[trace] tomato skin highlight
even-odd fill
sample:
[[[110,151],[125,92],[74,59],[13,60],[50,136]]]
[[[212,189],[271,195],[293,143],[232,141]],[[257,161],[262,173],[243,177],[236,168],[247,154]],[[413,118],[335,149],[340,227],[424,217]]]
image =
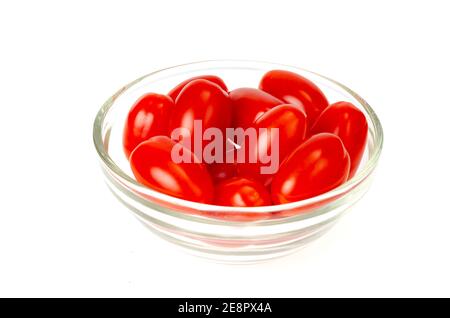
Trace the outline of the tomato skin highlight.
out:
[[[178,198],[204,203],[211,203],[213,199],[213,194],[214,190],[212,181],[205,165],[199,162],[191,152],[191,163],[176,163],[172,161],[171,152],[176,143],[166,136],[155,136],[139,144],[131,154],[130,159],[131,168],[138,182],[155,190]]]
[[[245,129],[253,125],[256,119],[275,106],[283,104],[284,102],[277,98],[259,89],[253,88],[247,88],[238,88],[229,92],[229,96],[232,104],[233,112],[233,126],[236,128],[240,127]]]
[[[298,74],[283,70],[273,70],[266,73],[261,80],[259,86],[260,89],[288,103],[304,107],[304,108],[310,128],[319,115],[328,105],[328,100],[318,86],[308,79]]]
[[[321,133],[311,137],[293,151],[283,162],[271,185],[271,190],[272,200],[274,204],[280,204],[298,201],[316,196],[333,189],[346,181],[348,177],[350,168],[350,158],[341,140],[335,135],[328,133]]]
[[[281,164],[285,157],[289,154],[304,140],[307,128],[306,117],[303,111],[299,110],[296,106],[288,104],[283,104],[274,107],[257,119],[253,126],[258,132],[258,140],[256,144],[252,145],[246,144],[242,151],[246,151],[246,158],[249,158],[249,153],[253,154],[255,158],[261,158],[265,154],[270,154],[273,161],[277,155],[277,159],[278,165]],[[238,164],[239,174],[258,180],[266,186],[270,184],[273,176],[276,172],[268,174],[261,174],[261,167],[267,164],[262,164],[259,160],[255,163],[246,162],[242,164]],[[278,140],[273,140],[270,136],[271,132],[265,129],[278,129]],[[277,141],[277,145],[272,144]]]
[[[223,80],[219,77],[214,75],[202,75],[200,76],[196,76],[188,79],[180,83],[171,90],[168,94],[168,96],[172,98],[174,102],[175,101],[179,94],[186,85],[191,82],[195,80],[200,79],[206,80],[216,84],[221,87],[224,91],[228,91],[228,89],[226,85]]]
[[[227,93],[217,85],[206,80],[198,79],[190,82],[182,89],[176,101],[169,123],[169,131],[171,132],[175,129],[181,127],[189,130],[191,141],[191,149],[193,149],[193,138],[198,138],[202,139],[204,131],[209,128],[219,128],[225,137],[225,129],[231,126],[232,111]],[[202,126],[201,136],[194,136],[194,120],[201,120]],[[209,142],[204,141],[203,146]]]
[[[255,181],[240,177],[236,177],[223,181],[215,187],[215,198],[216,196],[215,204],[224,206],[245,207],[251,207],[272,205],[271,204],[270,194],[263,185]]]
[[[341,139],[350,157],[351,163],[349,178],[353,177],[357,170],[363,156],[367,140],[368,130],[368,124],[364,113],[352,104],[351,103],[342,101],[332,104],[325,109],[318,118],[311,130],[311,134],[315,134],[325,132],[333,133]]]
[[[168,128],[170,113],[174,106],[174,104],[171,98],[167,96],[154,93],[148,93],[137,100],[128,113],[123,134],[123,146],[126,157],[128,158],[133,150],[142,142],[154,136],[161,135],[168,135]]]

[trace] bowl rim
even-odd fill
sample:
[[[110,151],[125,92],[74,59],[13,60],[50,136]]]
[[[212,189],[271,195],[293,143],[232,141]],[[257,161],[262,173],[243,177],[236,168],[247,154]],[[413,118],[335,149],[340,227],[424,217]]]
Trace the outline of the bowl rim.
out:
[[[204,60],[181,64],[160,69],[149,73],[138,78],[124,86],[120,89],[105,102],[98,111],[94,121],[93,130],[93,139],[96,150],[102,162],[121,182],[134,188],[141,193],[155,198],[162,201],[200,211],[228,213],[240,213],[244,212],[253,213],[268,213],[277,212],[299,208],[312,205],[321,201],[336,197],[350,191],[370,175],[376,166],[380,156],[383,145],[384,137],[382,125],[377,115],[370,105],[360,96],[345,85],[324,75],[299,67],[285,64],[254,60],[236,59],[216,59],[214,60]],[[308,73],[328,81],[334,84],[357,100],[366,112],[373,126],[373,153],[363,167],[349,180],[337,187],[329,191],[307,199],[293,202],[275,205],[255,207],[233,207],[202,203],[177,198],[149,188],[139,183],[133,178],[122,170],[109,155],[104,146],[103,135],[103,122],[116,99],[130,88],[148,77],[158,74],[165,71],[188,66],[192,66],[209,63],[251,63],[264,65],[268,66],[293,69]],[[310,211],[302,213],[302,219],[315,216],[316,208]],[[147,200],[153,204],[156,204],[150,200]]]

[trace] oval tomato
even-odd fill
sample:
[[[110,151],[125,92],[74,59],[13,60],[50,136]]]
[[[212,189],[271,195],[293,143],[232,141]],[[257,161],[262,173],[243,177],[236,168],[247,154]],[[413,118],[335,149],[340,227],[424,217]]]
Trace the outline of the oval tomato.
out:
[[[189,136],[191,140],[191,149],[194,149],[193,138],[197,138],[203,140],[203,134],[206,129],[211,128],[219,128],[225,137],[225,129],[231,126],[231,118],[232,114],[228,94],[217,85],[206,80],[198,79],[187,84],[180,93],[176,101],[169,124],[169,131],[171,132],[175,129],[180,127],[184,128],[189,132]],[[201,136],[194,136],[194,123],[195,119],[201,121]],[[209,142],[203,141],[203,145],[203,146]]]
[[[200,75],[202,76],[198,76],[190,78],[182,82],[173,88],[168,94],[173,100],[174,101],[176,101],[176,99],[183,88],[189,83],[193,81],[198,79],[202,79],[207,80],[216,84],[221,87],[224,91],[228,91],[227,87],[223,80],[217,76],[211,75]]]
[[[342,141],[351,159],[351,164],[349,178],[353,177],[357,170],[363,155],[367,139],[368,129],[367,121],[364,113],[352,104],[348,102],[337,102],[327,107],[318,118],[311,130],[311,134],[315,134],[323,132],[328,132],[337,135]]]
[[[236,128],[240,127],[245,129],[253,125],[256,119],[273,107],[284,103],[283,101],[259,89],[253,88],[239,88],[229,92],[229,96],[233,107],[233,124]]]
[[[258,135],[256,143],[245,143],[245,147],[240,150],[246,152],[247,162],[238,164],[239,173],[243,175],[250,176],[260,181],[265,185],[269,184],[273,175],[277,172],[279,166],[285,157],[302,142],[305,137],[307,125],[306,122],[306,116],[303,111],[292,105],[284,104],[272,108],[257,119],[253,126],[256,130]],[[276,165],[276,170],[262,174],[262,167],[270,165],[262,160],[266,154],[270,157],[270,164]],[[253,163],[248,161],[251,158],[258,158],[257,162]],[[273,136],[273,129],[277,129],[277,134]]]
[[[341,140],[337,136],[327,133],[322,133],[313,136],[298,147],[287,157],[280,167],[278,172],[273,179],[271,187],[272,201],[276,204],[280,204],[297,201],[313,197],[326,192],[338,186],[347,180],[350,168],[350,158]]]
[[[235,163],[228,163],[224,162],[222,163],[216,163],[208,164],[208,170],[213,181],[215,182],[219,182],[224,180],[229,179],[235,176],[237,171]]]
[[[191,163],[175,163],[172,159],[172,150],[176,143],[166,136],[156,136],[139,144],[131,154],[130,159],[131,167],[137,181],[155,190],[178,198],[205,203],[209,203],[212,201],[214,188],[209,174],[205,166],[199,162],[192,153],[190,153]],[[184,151],[188,152],[190,151],[184,148]]]
[[[215,202],[217,205],[241,207],[250,207],[271,205],[270,195],[263,185],[262,185],[257,182],[247,179],[238,177],[236,177],[224,181],[218,184],[215,189],[215,195],[216,199]]]
[[[129,112],[127,117],[123,134],[123,145],[125,154],[129,159],[130,154],[139,143],[157,135],[168,135],[168,126],[170,113],[174,105],[173,101],[168,96],[152,93],[150,93],[143,96],[134,104]]]
[[[304,107],[304,108],[310,128],[319,115],[328,105],[327,99],[323,93],[313,82],[298,74],[283,70],[273,70],[266,73],[261,80],[259,87],[263,90],[287,103]]]

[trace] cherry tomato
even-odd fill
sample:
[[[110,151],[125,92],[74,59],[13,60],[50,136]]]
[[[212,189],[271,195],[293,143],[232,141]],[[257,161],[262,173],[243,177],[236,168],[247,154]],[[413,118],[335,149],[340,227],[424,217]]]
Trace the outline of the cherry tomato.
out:
[[[327,107],[318,118],[311,131],[314,134],[325,132],[333,133],[341,139],[351,159],[351,164],[349,178],[353,177],[357,170],[363,155],[367,139],[368,129],[367,121],[365,116],[359,109],[349,102],[337,102]]]
[[[321,133],[313,136],[295,149],[283,162],[278,172],[273,179],[271,187],[272,200],[275,204],[279,204],[297,201],[309,198],[326,192],[338,186],[347,180],[350,168],[350,158],[341,140],[337,136],[327,133]]]
[[[215,202],[217,205],[241,207],[250,207],[271,205],[270,195],[264,186],[254,181],[248,179],[237,177],[223,181],[216,186],[215,193],[216,198]]]
[[[229,96],[231,100],[233,109],[233,126],[237,128],[240,127],[245,129],[253,125],[256,119],[273,107],[284,103],[283,101],[261,90],[254,88],[239,88],[229,92]]]
[[[123,136],[123,145],[125,154],[129,159],[130,154],[139,143],[157,135],[168,135],[168,125],[170,113],[174,106],[172,99],[164,95],[150,93],[143,96],[134,104],[129,112],[125,125]]]
[[[258,141],[253,144],[245,143],[246,148],[241,148],[246,154],[247,162],[238,165],[239,173],[243,175],[250,176],[259,180],[265,185],[269,184],[273,175],[278,169],[278,167],[286,156],[292,152],[302,142],[305,137],[307,124],[306,123],[306,116],[303,111],[292,105],[284,104],[275,107],[269,110],[256,120],[253,126],[258,131]],[[250,154],[255,158],[261,159],[263,155],[270,155],[272,160],[276,160],[277,164],[276,170],[271,173],[261,174],[261,167],[269,165],[258,160],[256,163],[249,162]],[[271,136],[271,131],[268,129],[278,129],[278,136]]]
[[[235,163],[227,163],[223,162],[225,163],[216,163],[208,164],[208,170],[213,181],[214,182],[216,183],[224,180],[229,179],[235,176],[237,171]]]
[[[192,163],[175,163],[172,159],[172,150],[176,143],[166,136],[156,136],[139,144],[131,154],[130,159],[131,167],[137,181],[153,189],[178,198],[205,203],[209,203],[212,201],[214,188],[209,174],[205,165],[199,163],[197,158],[190,152]],[[185,148],[184,151],[189,151]]]
[[[225,128],[231,127],[231,118],[232,114],[228,94],[217,85],[206,80],[198,79],[187,84],[180,93],[176,101],[169,124],[169,131],[171,132],[177,128],[182,127],[188,130],[191,141],[191,149],[194,149],[193,138],[203,139],[203,134],[206,129],[212,127],[220,129],[225,137]],[[201,132],[202,136],[194,136],[194,120],[201,120],[202,129]],[[202,145],[209,144],[205,140]]]
[[[225,135],[226,140],[223,145],[222,152],[223,156],[221,162],[213,162],[208,164],[207,166],[214,183],[217,183],[230,178],[236,176],[237,172],[237,166],[235,160],[234,162],[236,152],[236,148],[235,144],[231,142]]]
[[[211,75],[201,75],[203,76],[198,76],[190,78],[182,82],[172,89],[168,94],[173,100],[174,101],[176,101],[176,99],[181,91],[186,85],[194,80],[201,79],[207,80],[216,84],[220,86],[224,91],[228,91],[227,87],[223,80],[217,76]]]
[[[317,117],[328,105],[328,102],[325,96],[322,92],[314,83],[300,75],[292,72],[281,70],[273,70],[266,73],[261,80],[260,85],[260,89],[261,89],[284,101],[284,102],[296,105],[303,105],[308,121],[309,126],[311,127]]]

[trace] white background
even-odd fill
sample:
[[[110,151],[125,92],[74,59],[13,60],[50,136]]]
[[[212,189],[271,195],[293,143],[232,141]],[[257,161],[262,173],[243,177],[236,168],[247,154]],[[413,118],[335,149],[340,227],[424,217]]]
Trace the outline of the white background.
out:
[[[312,296],[450,296],[450,248],[449,167],[450,85],[449,10],[447,1],[253,1],[165,1],[1,1],[0,9],[0,296],[215,296],[219,297]],[[385,146],[371,191],[328,234],[298,254],[260,265],[238,266],[217,265],[187,255],[150,233],[109,193],[102,179],[91,138],[93,118],[101,104],[122,85],[148,72],[180,63],[216,58],[235,58],[273,61],[305,67],[336,79],[357,91],[375,108],[385,128]]]

